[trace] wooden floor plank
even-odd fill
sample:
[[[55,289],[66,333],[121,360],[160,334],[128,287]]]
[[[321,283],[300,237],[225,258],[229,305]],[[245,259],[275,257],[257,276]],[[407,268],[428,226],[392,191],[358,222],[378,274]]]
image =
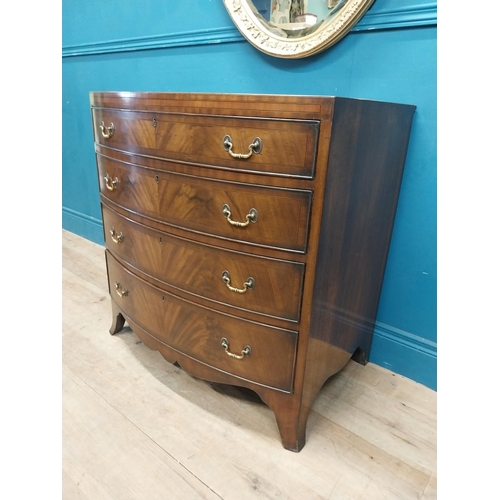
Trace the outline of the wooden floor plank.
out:
[[[436,500],[437,498],[437,476],[434,472],[430,478],[428,483],[421,498],[421,500]]]
[[[63,434],[63,450],[64,472],[87,498],[135,500],[139,498],[162,498],[169,495],[173,498],[196,498],[219,499],[211,490],[167,453],[125,417],[65,367],[63,371],[63,396],[65,401],[63,417],[65,422]]]
[[[436,470],[436,437],[435,418],[428,415],[406,397],[399,397],[369,386],[360,381],[353,375],[354,383],[343,384],[340,378],[333,377],[323,389],[314,406],[315,410],[339,425],[356,434],[407,464],[424,472]],[[402,382],[402,377],[392,377],[395,385]],[[366,372],[372,371],[372,365],[364,366]]]
[[[66,499],[149,498],[195,498],[252,499],[257,498],[385,500],[435,498],[436,470],[436,392],[374,365],[361,366],[353,362],[327,382],[310,413],[306,446],[299,454],[283,450],[273,413],[252,392],[197,380],[143,345],[129,328],[112,337],[108,332],[111,322],[110,300],[108,295],[103,248],[69,233],[63,231],[63,357],[64,379],[63,408],[63,491]],[[166,482],[173,490],[165,497]],[[140,490],[153,492],[148,496],[141,496]]]
[[[75,483],[71,477],[63,469],[62,474],[62,500],[93,500],[88,498],[79,487],[79,483]],[[64,467],[67,466],[65,462]]]

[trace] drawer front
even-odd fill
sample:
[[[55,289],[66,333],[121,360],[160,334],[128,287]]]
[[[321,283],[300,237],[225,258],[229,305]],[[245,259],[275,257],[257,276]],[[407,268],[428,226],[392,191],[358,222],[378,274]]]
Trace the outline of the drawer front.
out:
[[[127,164],[98,155],[99,178],[101,194],[126,209],[175,226],[198,232],[253,244],[305,253],[308,233],[312,192],[307,190],[298,190],[262,187],[195,177],[154,170]],[[246,224],[246,226],[233,225],[230,221]],[[252,219],[253,210],[258,214]]]
[[[116,255],[137,269],[170,285],[196,295],[239,308],[280,318],[295,321],[299,320],[304,268],[304,264],[254,256],[201,244],[151,229],[121,216],[103,205],[103,215],[106,243],[107,247]]]
[[[258,119],[230,117],[186,115],[101,109],[93,109],[95,141],[102,145],[130,152],[157,156],[169,159],[240,170],[262,172],[269,174],[312,178],[314,174],[319,125],[318,121]],[[237,155],[249,155],[250,151],[249,147],[258,138],[261,146],[250,149],[252,153],[248,158],[232,157],[231,152]]]
[[[125,315],[129,317],[143,329],[169,346],[197,360],[215,368],[252,382],[290,392],[292,388],[297,338],[297,332],[269,327],[212,311],[176,297],[146,283],[126,270],[107,252],[108,275],[111,295]],[[241,354],[248,345],[249,356]],[[227,347],[220,342],[226,338]],[[227,353],[242,357],[237,359]]]

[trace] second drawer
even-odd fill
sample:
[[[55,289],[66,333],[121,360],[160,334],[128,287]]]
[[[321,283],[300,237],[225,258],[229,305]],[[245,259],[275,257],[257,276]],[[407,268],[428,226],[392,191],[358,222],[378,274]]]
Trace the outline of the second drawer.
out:
[[[306,254],[313,191],[302,189],[290,189],[248,184],[155,170],[97,155],[101,195],[125,209],[165,223],[191,231],[260,246],[283,249]]]
[[[154,230],[124,217],[103,205],[103,217],[107,247],[117,256],[132,266],[149,275],[155,277],[169,285],[201,297],[249,311],[296,322],[299,321],[304,271],[303,263],[261,257],[210,246]]]

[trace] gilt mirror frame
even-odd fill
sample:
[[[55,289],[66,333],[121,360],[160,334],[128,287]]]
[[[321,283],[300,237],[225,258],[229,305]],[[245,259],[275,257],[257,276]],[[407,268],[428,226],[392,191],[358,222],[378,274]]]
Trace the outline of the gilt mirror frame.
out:
[[[273,31],[273,26],[260,16],[250,0],[222,0],[234,23],[245,39],[262,52],[275,57],[284,58],[302,58],[313,55],[330,47],[348,34],[371,6],[375,0],[347,0],[336,12],[324,19],[318,27],[313,27],[310,33],[298,36],[290,37],[281,35]]]

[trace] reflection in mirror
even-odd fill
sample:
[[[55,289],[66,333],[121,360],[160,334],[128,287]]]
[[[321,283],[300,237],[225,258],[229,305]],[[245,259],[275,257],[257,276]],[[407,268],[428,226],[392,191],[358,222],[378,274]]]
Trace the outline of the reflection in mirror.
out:
[[[223,0],[227,10],[236,26],[247,40],[258,49],[270,55],[286,58],[299,58],[312,55],[332,45],[344,37],[361,18],[372,4],[374,0]]]
[[[347,0],[247,0],[250,6],[256,15],[267,28],[277,35],[287,38],[297,37],[311,34],[319,28],[330,18],[344,6]]]

